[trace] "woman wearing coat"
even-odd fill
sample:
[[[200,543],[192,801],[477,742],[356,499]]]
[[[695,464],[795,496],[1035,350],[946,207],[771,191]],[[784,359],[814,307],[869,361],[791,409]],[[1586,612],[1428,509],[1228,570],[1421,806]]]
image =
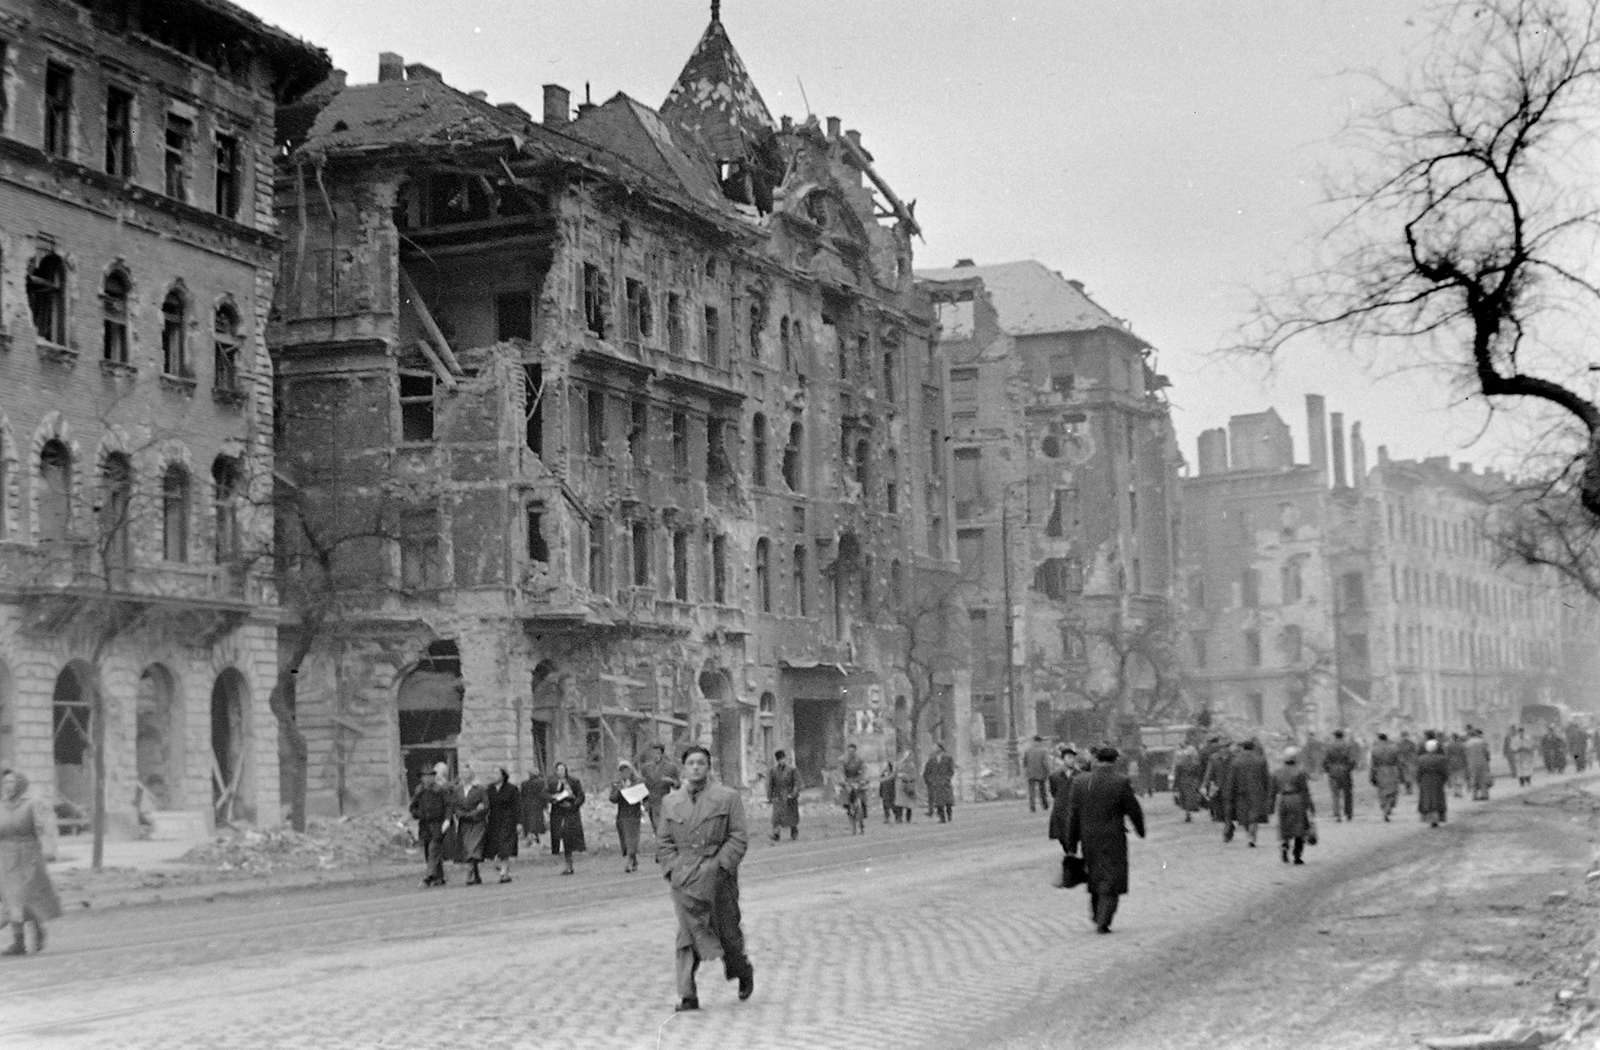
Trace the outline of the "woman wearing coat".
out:
[[[524,835],[530,837],[534,843],[539,843],[541,837],[547,829],[546,812],[549,804],[546,789],[546,781],[535,766],[530,772],[520,787],[520,797],[522,809],[521,820]]]
[[[1193,814],[1204,807],[1204,800],[1201,789],[1203,771],[1198,750],[1191,745],[1183,745],[1175,756],[1173,770],[1173,785],[1175,802],[1185,812],[1185,822],[1191,822]]]
[[[19,772],[7,769],[0,773],[0,911],[11,926],[14,941],[0,955],[18,956],[26,953],[25,924],[30,923],[34,926],[34,952],[43,951],[46,939],[44,922],[61,915],[59,900],[48,877],[46,862],[55,856],[57,832],[54,815],[49,804],[28,794],[28,779]]]
[[[522,806],[519,790],[504,767],[498,767],[495,781],[486,789],[487,817],[484,850],[485,857],[496,860],[500,883],[512,882],[510,871],[512,860],[518,855],[519,833]]]
[[[1517,776],[1519,784],[1524,786],[1531,785],[1534,770],[1535,746],[1532,740],[1528,738],[1523,728],[1518,725],[1509,743],[1509,747],[1513,758],[1513,775]]]
[[[1450,773],[1448,757],[1439,750],[1438,740],[1430,739],[1426,743],[1417,763],[1418,809],[1422,820],[1427,821],[1435,828],[1447,819],[1447,791]]]
[[[621,792],[626,788],[642,784],[642,779],[628,760],[621,760],[618,764],[618,775],[611,787],[610,799],[617,807],[615,823],[620,850],[625,858],[624,873],[636,871],[638,866],[638,853],[642,819],[643,802],[628,802]]]
[[[460,784],[453,802],[453,816],[459,841],[459,854],[455,859],[468,865],[470,871],[465,885],[480,885],[482,881],[479,867],[484,857],[488,805],[486,788],[481,784],[470,766],[462,765],[460,772]]]
[[[1292,863],[1296,865],[1303,864],[1303,850],[1311,833],[1314,806],[1308,773],[1299,767],[1297,748],[1290,747],[1283,754],[1283,766],[1274,772],[1272,783],[1272,804],[1277,813],[1281,860],[1285,863]]]
[[[552,854],[564,856],[566,865],[561,875],[574,875],[573,855],[586,849],[580,809],[586,799],[580,780],[571,776],[565,763],[557,763],[547,789],[550,800],[550,826]]]
[[[879,796],[882,804],[884,816],[884,823],[889,824],[892,814],[896,823],[901,819],[896,803],[896,779],[893,763],[886,762],[879,781]]]
[[[911,823],[917,802],[916,778],[915,763],[909,750],[900,759],[896,766],[895,795],[895,804],[898,810],[903,811],[905,822]]]

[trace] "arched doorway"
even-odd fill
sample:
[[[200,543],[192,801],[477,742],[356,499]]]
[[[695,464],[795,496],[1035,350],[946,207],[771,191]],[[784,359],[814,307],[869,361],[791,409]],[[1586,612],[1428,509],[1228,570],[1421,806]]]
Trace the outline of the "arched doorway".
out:
[[[91,676],[75,661],[62,669],[55,682],[52,701],[53,747],[57,798],[76,807],[80,816],[87,816],[93,809],[94,780],[91,733],[94,695]]]
[[[708,701],[712,715],[712,738],[711,749],[717,774],[722,783],[729,786],[742,786],[744,779],[743,759],[744,717],[733,697],[726,673],[719,670],[708,670],[700,674],[698,682],[701,693]]]
[[[398,731],[408,797],[416,790],[423,769],[444,761],[454,771],[457,761],[457,741],[461,729],[464,689],[461,676],[459,650],[456,641],[442,640],[430,643],[417,665],[401,680],[397,701]]]
[[[250,771],[246,714],[246,683],[238,669],[228,668],[216,677],[210,703],[213,802],[215,818],[220,823],[238,819],[249,820],[254,818],[253,795]]]
[[[136,700],[136,766],[138,782],[158,810],[178,807],[181,787],[181,718],[175,713],[177,690],[172,673],[162,665],[152,664],[141,673]]]

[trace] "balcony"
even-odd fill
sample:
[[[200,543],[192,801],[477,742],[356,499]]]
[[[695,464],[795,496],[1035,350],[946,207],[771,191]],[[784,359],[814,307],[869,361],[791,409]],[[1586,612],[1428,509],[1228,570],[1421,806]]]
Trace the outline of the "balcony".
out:
[[[270,579],[251,575],[242,566],[163,563],[152,565],[103,564],[87,539],[43,540],[36,546],[0,543],[0,580],[15,581],[15,590],[28,595],[64,593],[82,597],[148,598],[162,603],[239,606],[274,605]]]

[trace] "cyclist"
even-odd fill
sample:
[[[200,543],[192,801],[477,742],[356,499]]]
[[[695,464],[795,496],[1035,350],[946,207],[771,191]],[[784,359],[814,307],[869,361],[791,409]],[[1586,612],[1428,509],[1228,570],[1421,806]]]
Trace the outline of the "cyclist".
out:
[[[859,756],[856,744],[849,744],[843,763],[842,771],[845,791],[844,806],[853,817],[859,813],[863,822],[867,811],[867,785],[865,764]]]

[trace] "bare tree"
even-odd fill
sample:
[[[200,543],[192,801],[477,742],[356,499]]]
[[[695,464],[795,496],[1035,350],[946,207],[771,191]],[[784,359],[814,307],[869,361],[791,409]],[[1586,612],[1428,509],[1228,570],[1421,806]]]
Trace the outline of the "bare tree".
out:
[[[914,572],[909,600],[894,610],[894,621],[904,640],[907,675],[912,690],[907,728],[911,738],[911,749],[916,768],[920,770],[920,728],[929,706],[937,696],[935,677],[965,664],[967,643],[964,633],[954,630],[962,610],[958,598],[963,582],[959,574],[919,570]]]
[[[1501,501],[1496,517],[1486,526],[1486,535],[1502,561],[1551,568],[1564,583],[1593,600],[1600,601],[1600,520],[1586,508],[1581,491],[1581,475],[1585,465],[1576,457],[1552,474],[1516,485]]]
[[[1401,84],[1379,80],[1382,100],[1377,109],[1350,128],[1356,172],[1330,196],[1342,213],[1319,241],[1319,255],[1304,273],[1262,300],[1244,348],[1271,353],[1304,336],[1322,334],[1345,340],[1350,347],[1400,344],[1400,359],[1442,366],[1470,392],[1488,399],[1525,398],[1554,407],[1582,426],[1576,493],[1589,515],[1600,516],[1600,408],[1584,378],[1583,330],[1595,321],[1600,292],[1591,264],[1600,223],[1591,188],[1600,88],[1600,0],[1481,0],[1440,6],[1427,56]]]
[[[1154,720],[1176,711],[1179,705],[1171,620],[1164,611],[1144,618],[1126,616],[1120,607],[1097,625],[1086,630],[1091,670],[1077,688],[1110,731],[1124,714],[1134,715],[1142,721]],[[1138,696],[1137,685],[1143,679],[1154,684],[1143,699]]]

